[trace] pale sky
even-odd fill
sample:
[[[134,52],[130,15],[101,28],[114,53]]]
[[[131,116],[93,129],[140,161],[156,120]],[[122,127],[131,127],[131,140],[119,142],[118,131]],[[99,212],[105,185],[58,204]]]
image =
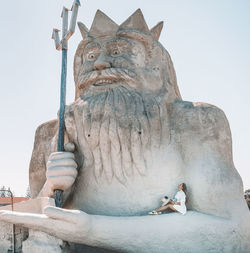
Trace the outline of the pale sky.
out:
[[[104,1],[98,0],[85,1],[81,0],[82,5],[79,10],[78,20],[90,27],[96,10],[100,9],[119,24],[129,17],[137,8],[141,8],[149,27],[153,26],[159,21],[164,21],[164,27],[161,35],[160,41],[170,53],[176,70],[178,83],[183,100],[198,102],[206,102],[218,106],[225,112],[230,124],[233,140],[233,150],[235,166],[242,177],[245,189],[250,188],[250,157],[248,145],[250,144],[250,67],[250,0],[244,0],[152,0],[108,0]],[[55,50],[54,44],[51,38],[52,28],[61,28],[61,20],[60,16],[63,5],[71,7],[73,0],[14,0],[1,2],[0,28],[1,32],[0,63],[0,142],[0,186],[4,185],[11,188],[17,196],[24,195],[28,184],[28,169],[34,141],[35,130],[42,123],[55,118],[59,107],[60,70],[61,64],[61,53]],[[67,91],[67,103],[74,101],[73,62],[74,53],[81,37],[77,28],[76,32],[70,40],[69,45]]]

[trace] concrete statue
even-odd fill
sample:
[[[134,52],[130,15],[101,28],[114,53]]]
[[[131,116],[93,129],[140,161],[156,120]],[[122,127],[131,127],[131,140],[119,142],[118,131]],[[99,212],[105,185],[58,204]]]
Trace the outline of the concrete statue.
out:
[[[178,88],[173,64],[168,52],[158,41],[163,25],[162,21],[149,30],[140,9],[131,15],[124,23],[118,25],[98,9],[90,30],[84,24],[78,23],[83,38],[77,49],[74,60],[75,101],[66,107],[65,116],[65,152],[55,152],[58,132],[58,120],[49,121],[37,128],[30,166],[30,187],[33,198],[52,197],[55,189],[63,189],[63,208],[49,206],[40,214],[1,212],[0,220],[18,224],[32,229],[42,231],[68,242],[72,252],[138,252],[142,253],[173,252],[250,252],[250,220],[249,211],[244,199],[242,181],[233,163],[231,136],[229,125],[223,111],[213,105],[183,101]],[[170,213],[149,217],[148,212],[158,207],[163,195],[172,196],[176,193],[178,183],[186,182],[188,190],[188,214]]]

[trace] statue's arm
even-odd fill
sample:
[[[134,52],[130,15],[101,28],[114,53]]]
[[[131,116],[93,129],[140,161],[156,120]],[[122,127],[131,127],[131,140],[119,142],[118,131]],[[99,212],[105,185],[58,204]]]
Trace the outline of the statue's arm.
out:
[[[181,142],[183,158],[185,165],[186,182],[189,187],[189,207],[195,210],[219,216],[230,217],[237,212],[237,208],[243,206],[243,190],[242,181],[237,171],[234,166],[232,154],[232,144],[231,133],[228,121],[223,111],[215,106],[203,103],[196,103],[182,102],[178,109],[180,113],[175,117],[179,120],[177,129],[181,136],[180,138]]]
[[[36,197],[40,194],[44,196],[48,195],[44,186],[46,182],[46,165],[48,158],[51,153],[56,151],[56,137],[58,126],[58,120],[53,120],[40,125],[37,129],[35,135],[35,139],[34,144],[29,170],[29,179],[30,187],[32,198]],[[40,191],[43,189],[43,192]]]
[[[75,160],[74,151],[74,144],[71,142],[69,142],[67,132],[65,132],[65,139],[64,141],[65,145],[65,152],[56,152],[57,148],[57,137],[58,121],[54,120],[45,123],[38,127],[36,131],[33,151],[31,160],[30,165],[29,175],[32,198],[39,197],[53,197],[55,189],[59,189],[64,191],[63,199],[66,199],[71,187],[75,180],[77,176],[77,164]]]
[[[95,247],[103,248],[121,252],[139,252],[150,253],[155,252],[162,253],[168,250],[173,252],[180,248],[186,248],[187,252],[192,252],[200,247],[208,251],[211,244],[203,245],[207,240],[208,233],[219,246],[222,242],[226,246],[229,240],[228,235],[232,236],[234,240],[238,239],[237,234],[237,225],[230,225],[227,219],[222,219],[208,215],[194,212],[189,212],[184,216],[177,213],[153,216],[143,216],[121,217],[90,215],[77,210],[70,210],[53,207],[46,207],[43,214],[36,214],[20,213],[8,211],[0,211],[0,220],[13,223],[33,229],[42,231],[66,241],[84,244]],[[218,232],[219,234],[226,237],[218,236]],[[215,228],[221,228],[217,231]]]

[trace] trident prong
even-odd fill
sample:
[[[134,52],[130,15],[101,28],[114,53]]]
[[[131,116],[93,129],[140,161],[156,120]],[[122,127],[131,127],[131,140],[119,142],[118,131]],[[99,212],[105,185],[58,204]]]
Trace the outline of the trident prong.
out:
[[[59,29],[53,29],[52,38],[55,42],[55,46],[57,50],[62,50],[62,57],[61,78],[60,101],[59,117],[59,121],[58,138],[57,148],[59,152],[64,151],[64,138],[65,122],[64,118],[66,98],[66,88],[67,66],[67,57],[68,41],[70,37],[71,37],[75,30],[76,21],[78,12],[78,8],[80,5],[80,0],[75,0],[71,9],[72,13],[71,18],[69,29],[68,28],[68,14],[69,10],[64,6],[61,14],[62,20],[62,37],[61,42],[59,36]],[[62,195],[63,191],[60,189],[55,189],[54,194],[55,202],[57,207],[62,207]]]
[[[52,40],[53,38],[55,42],[55,46],[57,50],[61,50],[60,45],[61,45],[60,42],[59,34],[60,30],[56,29],[53,29],[52,38]]]
[[[78,9],[81,5],[79,0],[74,0],[73,4],[70,10],[65,7],[64,6],[62,12],[61,16],[63,20],[62,25],[62,38],[60,42],[59,33],[60,30],[56,29],[53,29],[52,39],[56,40],[55,41],[55,46],[57,50],[62,50],[63,48],[67,49],[67,42],[69,39],[73,34],[75,30],[76,22],[78,13]],[[69,30],[68,27],[68,12],[70,11],[72,12],[70,21]]]
[[[68,40],[72,35],[75,31],[76,22],[78,11],[79,5],[80,7],[80,2],[79,0],[75,0],[72,6],[71,10],[72,12],[70,24],[68,34],[67,32],[66,39]]]

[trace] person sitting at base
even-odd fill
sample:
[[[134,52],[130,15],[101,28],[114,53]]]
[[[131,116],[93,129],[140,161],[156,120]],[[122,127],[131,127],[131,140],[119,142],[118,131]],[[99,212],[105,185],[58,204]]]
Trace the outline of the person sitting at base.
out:
[[[172,211],[179,212],[184,215],[187,211],[186,205],[185,205],[187,197],[187,188],[185,183],[183,183],[178,186],[178,190],[179,190],[176,194],[173,200],[168,198],[166,195],[161,201],[163,205],[159,208],[151,212],[148,213],[150,214],[156,214],[154,215],[160,214],[168,209],[171,209]]]

